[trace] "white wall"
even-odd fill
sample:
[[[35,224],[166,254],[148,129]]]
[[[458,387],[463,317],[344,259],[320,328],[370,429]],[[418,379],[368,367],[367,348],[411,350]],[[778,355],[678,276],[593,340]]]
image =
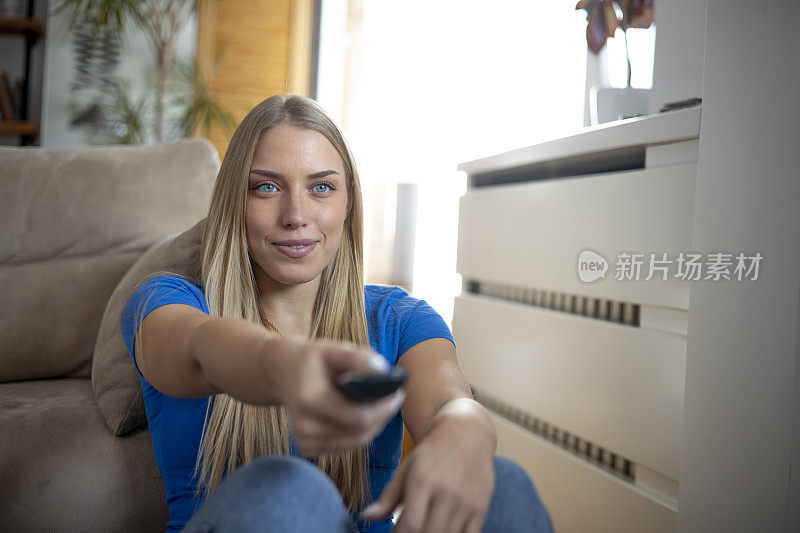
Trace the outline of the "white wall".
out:
[[[708,0],[703,89],[703,102],[694,221],[694,247],[696,251],[760,252],[763,258],[759,280],[744,282],[696,282],[692,287],[689,313],[683,444],[680,477],[679,532],[769,532],[800,531],[797,468],[790,480],[790,464],[797,466],[800,449],[799,369],[800,311],[800,131],[800,105],[800,35],[797,31],[800,3],[795,0],[759,2]]]
[[[650,104],[650,112],[657,112],[665,103],[701,96],[703,77],[703,53],[705,41],[706,21],[706,2],[702,0],[669,0],[656,3],[656,21],[658,28],[654,61],[653,87]]]
[[[71,98],[70,85],[73,79],[74,62],[71,39],[63,17],[57,17],[50,13],[47,19],[47,34],[45,56],[45,71],[42,104],[42,134],[40,140],[42,146],[53,148],[73,147],[86,145],[81,129],[71,128],[67,114],[67,106]],[[152,87],[154,83],[153,72],[154,67],[153,54],[144,35],[131,27],[124,35],[122,43],[122,53],[117,72],[119,77],[129,80],[136,95],[146,86]],[[196,52],[197,25],[196,15],[192,15],[180,32],[177,40],[176,54],[183,58],[194,57]]]

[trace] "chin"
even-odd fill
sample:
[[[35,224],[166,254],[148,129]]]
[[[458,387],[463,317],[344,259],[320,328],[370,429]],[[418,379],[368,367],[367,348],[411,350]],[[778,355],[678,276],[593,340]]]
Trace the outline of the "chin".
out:
[[[267,273],[267,275],[277,282],[286,285],[299,285],[311,282],[318,278],[321,273],[321,271],[308,272],[297,271],[293,272],[281,272]]]

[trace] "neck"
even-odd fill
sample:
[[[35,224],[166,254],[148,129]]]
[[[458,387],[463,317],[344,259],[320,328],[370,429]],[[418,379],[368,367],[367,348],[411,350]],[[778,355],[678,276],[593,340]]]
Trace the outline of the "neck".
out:
[[[262,272],[256,272],[256,280],[261,300],[261,308],[262,312],[284,336],[299,336],[306,339],[311,336],[314,303],[319,285],[319,276],[310,282],[294,285],[280,284]]]

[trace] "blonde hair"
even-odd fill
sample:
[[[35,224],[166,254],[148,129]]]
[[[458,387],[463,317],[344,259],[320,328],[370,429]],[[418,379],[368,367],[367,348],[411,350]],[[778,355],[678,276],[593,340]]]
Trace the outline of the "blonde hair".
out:
[[[369,347],[369,341],[365,311],[363,272],[363,211],[359,178],[350,149],[336,125],[314,101],[297,95],[275,95],[263,101],[250,111],[233,134],[214,186],[201,245],[202,275],[209,312],[213,316],[242,318],[263,325],[259,311],[259,296],[246,239],[245,213],[250,165],[260,134],[283,122],[321,132],[338,151],[344,163],[350,210],[345,222],[340,244],[334,258],[322,272],[318,291],[314,302],[311,338],[349,341],[358,346]],[[197,493],[205,488],[207,497],[226,476],[240,466],[262,455],[290,453],[288,416],[283,406],[254,406],[242,403],[225,394],[218,394],[210,401],[195,470],[199,475]],[[334,482],[350,512],[358,511],[365,503],[367,490],[367,454],[364,448],[316,457],[315,462]]]

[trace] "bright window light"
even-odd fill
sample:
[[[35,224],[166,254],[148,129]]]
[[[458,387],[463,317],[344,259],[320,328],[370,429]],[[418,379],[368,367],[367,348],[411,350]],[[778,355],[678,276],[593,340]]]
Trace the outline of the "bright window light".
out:
[[[361,0],[362,12],[347,14],[347,0],[324,0],[317,99],[341,120],[354,151],[363,183],[417,183],[419,187],[412,293],[427,300],[450,323],[454,296],[460,292],[460,278],[456,273],[458,198],[465,192],[466,178],[455,170],[458,163],[556,138],[583,126],[586,66],[585,11],[574,11],[574,2],[532,2],[528,0],[463,1],[449,0]],[[358,34],[348,35],[348,28],[360,27]]]
[[[655,25],[651,25],[649,29],[629,28],[627,38],[631,64],[631,88],[652,89],[654,55],[656,31]],[[621,29],[617,29],[615,36],[607,41],[608,53],[607,57],[609,82],[612,87],[624,88],[627,84],[627,62],[625,48],[625,33]]]

